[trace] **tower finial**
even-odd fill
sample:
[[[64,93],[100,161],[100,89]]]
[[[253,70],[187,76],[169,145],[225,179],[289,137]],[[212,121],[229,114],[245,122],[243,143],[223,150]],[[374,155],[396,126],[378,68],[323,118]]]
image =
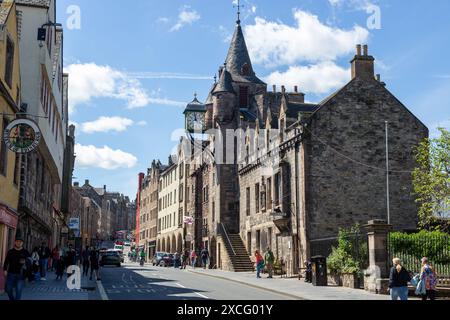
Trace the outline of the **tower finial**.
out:
[[[238,10],[237,13],[237,17],[238,17],[237,21],[236,21],[239,26],[241,22],[240,17],[241,12],[240,11],[241,7],[242,7],[244,6],[240,4],[240,0],[235,0],[235,4],[236,2],[238,3],[234,5],[235,8],[236,6]]]

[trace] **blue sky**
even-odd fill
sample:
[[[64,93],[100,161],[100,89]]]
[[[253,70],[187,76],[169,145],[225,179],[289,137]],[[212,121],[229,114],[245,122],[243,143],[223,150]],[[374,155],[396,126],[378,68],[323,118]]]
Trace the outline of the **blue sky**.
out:
[[[121,192],[135,198],[138,172],[144,172],[155,157],[165,162],[176,144],[173,133],[184,126],[183,111],[184,105],[193,99],[193,93],[198,92],[200,100],[204,100],[213,82],[213,77],[226,57],[230,38],[235,28],[236,12],[232,0],[175,0],[165,1],[143,0],[117,1],[95,0],[57,0],[58,19],[65,27],[64,65],[69,74],[70,88],[71,121],[77,125],[77,166],[74,177],[82,183],[88,178],[94,186],[107,185],[109,190]],[[427,1],[423,0],[300,0],[242,0],[242,24],[257,75],[269,84],[285,85],[289,91],[295,84],[307,94],[307,101],[316,102],[332,93],[350,80],[349,68],[356,43],[368,43],[370,52],[377,60],[377,72],[387,84],[388,89],[434,132],[437,126],[450,127],[450,70],[448,33],[450,29],[450,0]],[[73,23],[78,21],[73,6],[80,11],[80,29]]]

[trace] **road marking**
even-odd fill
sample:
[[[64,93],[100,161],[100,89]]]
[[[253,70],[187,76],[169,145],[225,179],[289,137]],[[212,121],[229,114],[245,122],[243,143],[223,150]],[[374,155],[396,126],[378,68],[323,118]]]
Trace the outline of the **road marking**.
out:
[[[186,288],[186,287],[178,283],[175,284],[182,288]]]
[[[206,299],[210,299],[210,298],[206,296],[196,292],[194,292],[195,294],[201,297]]]
[[[97,284],[101,298],[106,301],[106,300],[110,300],[109,299],[101,282],[99,281],[97,281]]]

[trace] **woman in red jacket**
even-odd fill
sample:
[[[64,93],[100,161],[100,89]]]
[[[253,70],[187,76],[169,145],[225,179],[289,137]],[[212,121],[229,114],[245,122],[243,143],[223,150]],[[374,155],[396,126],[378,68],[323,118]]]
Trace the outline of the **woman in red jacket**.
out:
[[[262,269],[263,271],[264,265],[264,259],[261,254],[260,254],[258,250],[256,250],[255,253],[256,262],[257,278],[261,278],[260,273]]]

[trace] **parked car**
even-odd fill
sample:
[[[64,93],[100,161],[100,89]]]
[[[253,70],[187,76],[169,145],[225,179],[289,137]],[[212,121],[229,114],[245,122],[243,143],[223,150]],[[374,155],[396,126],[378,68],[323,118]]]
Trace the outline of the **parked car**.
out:
[[[167,253],[163,252],[156,252],[152,259],[152,265],[155,266],[159,266],[162,259]]]
[[[158,265],[162,267],[173,267],[174,265],[174,254],[165,254]]]
[[[100,266],[113,265],[120,267],[121,265],[122,260],[120,255],[118,251],[114,250],[109,250],[102,254],[100,262]]]

